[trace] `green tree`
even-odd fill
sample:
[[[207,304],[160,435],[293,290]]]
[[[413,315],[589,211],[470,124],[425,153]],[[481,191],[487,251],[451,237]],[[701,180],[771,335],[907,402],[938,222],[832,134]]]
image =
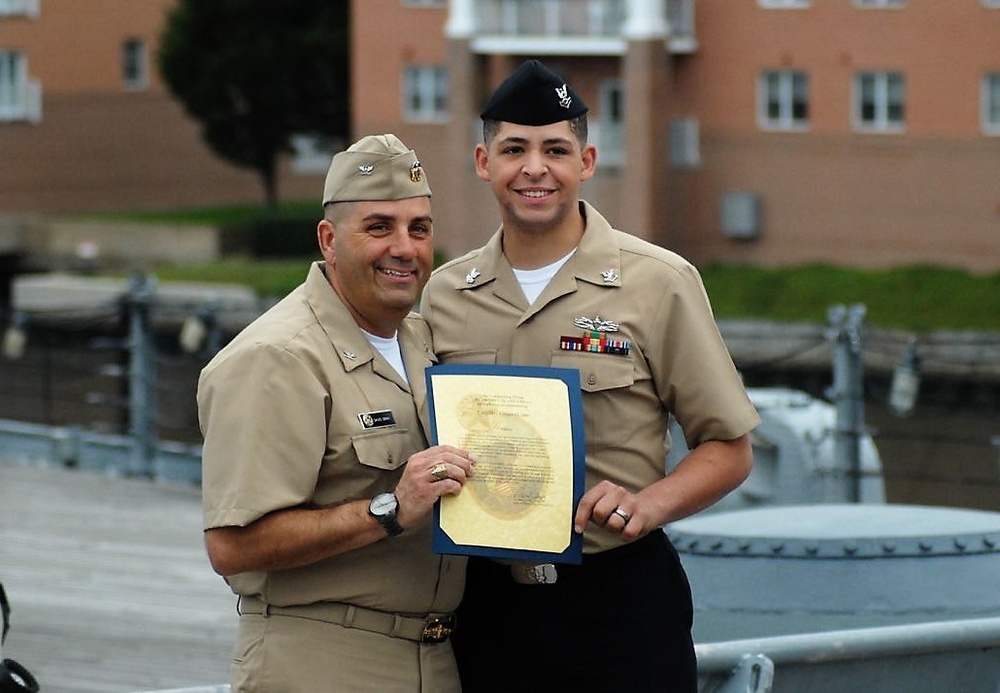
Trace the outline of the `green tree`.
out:
[[[159,67],[166,84],[192,117],[201,122],[203,139],[218,154],[236,165],[256,170],[262,179],[266,204],[270,210],[278,205],[277,166],[281,155],[291,151],[291,136],[304,134],[345,140],[349,133],[348,28],[350,0],[180,0],[168,14],[158,56]]]

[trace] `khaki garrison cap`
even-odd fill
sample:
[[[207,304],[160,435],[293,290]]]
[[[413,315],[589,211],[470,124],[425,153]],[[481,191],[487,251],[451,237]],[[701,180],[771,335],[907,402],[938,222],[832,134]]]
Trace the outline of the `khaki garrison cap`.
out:
[[[537,60],[527,60],[510,75],[493,93],[481,115],[482,120],[502,121],[529,126],[542,126],[579,117],[588,112],[588,106],[572,89],[563,78]]]
[[[432,195],[424,172],[414,152],[393,134],[366,136],[333,157],[324,185],[323,204],[334,202],[398,200]]]

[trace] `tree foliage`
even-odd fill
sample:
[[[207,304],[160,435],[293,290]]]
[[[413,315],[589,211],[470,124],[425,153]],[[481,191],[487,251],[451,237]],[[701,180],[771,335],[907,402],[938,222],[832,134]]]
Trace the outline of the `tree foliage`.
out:
[[[234,164],[256,170],[261,177],[268,208],[277,205],[277,166],[281,155],[291,151],[291,136],[306,134],[346,139],[349,133],[348,30],[350,0],[181,0],[168,14],[157,60],[165,82],[190,115],[201,123],[203,138],[216,153]]]

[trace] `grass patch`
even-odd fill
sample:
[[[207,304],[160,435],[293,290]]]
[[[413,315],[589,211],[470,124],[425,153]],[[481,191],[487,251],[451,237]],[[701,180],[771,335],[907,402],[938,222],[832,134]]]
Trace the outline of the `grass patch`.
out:
[[[200,282],[243,285],[250,288],[262,297],[281,298],[305,280],[310,261],[321,259],[318,254],[314,257],[291,259],[286,258],[265,260],[244,258],[230,258],[217,262],[193,265],[175,266],[166,266],[155,269],[154,273],[159,281]]]
[[[825,322],[827,307],[836,304],[864,304],[867,309],[866,323],[879,327],[906,329],[919,332],[934,330],[1000,330],[1000,272],[985,276],[969,274],[960,270],[930,266],[916,266],[877,271],[865,271],[821,265],[768,269],[714,265],[703,268],[702,274],[717,316],[721,318],[754,318],[788,322]]]
[[[827,308],[836,304],[865,304],[868,325],[921,332],[937,330],[969,330],[1000,331],[1000,271],[990,275],[975,275],[959,270],[928,265],[880,270],[858,270],[821,264],[769,269],[745,266],[709,265],[700,268],[717,318],[742,318],[789,322],[826,323]],[[269,254],[284,252],[290,257],[231,258],[218,262],[192,266],[159,268],[154,272],[162,280],[232,283],[248,286],[262,296],[282,297],[304,280],[308,263],[320,255],[309,255],[314,239],[311,228],[302,229],[318,220],[321,213],[315,201],[287,201],[271,212],[258,205],[233,206],[157,212],[90,215],[84,218],[180,224],[196,224],[247,229],[254,248]],[[444,259],[436,255],[436,265]]]

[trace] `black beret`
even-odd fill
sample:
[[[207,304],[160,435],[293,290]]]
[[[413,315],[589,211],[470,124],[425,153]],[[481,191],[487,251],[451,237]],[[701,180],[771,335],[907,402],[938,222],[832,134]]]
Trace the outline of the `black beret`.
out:
[[[502,121],[529,126],[540,126],[573,119],[588,112],[587,104],[568,86],[565,80],[537,60],[528,60],[507,78],[493,93],[481,115],[482,120]]]

